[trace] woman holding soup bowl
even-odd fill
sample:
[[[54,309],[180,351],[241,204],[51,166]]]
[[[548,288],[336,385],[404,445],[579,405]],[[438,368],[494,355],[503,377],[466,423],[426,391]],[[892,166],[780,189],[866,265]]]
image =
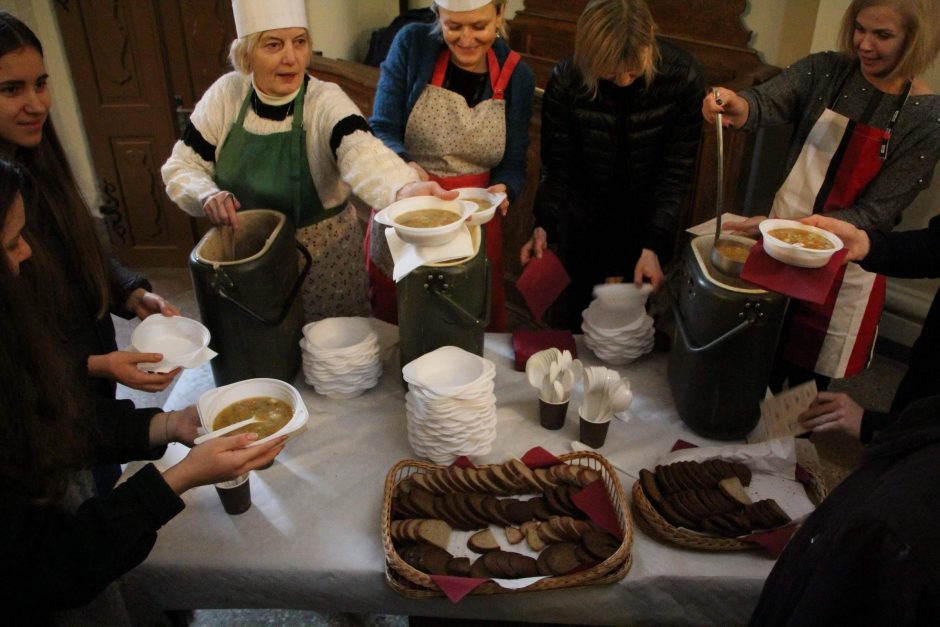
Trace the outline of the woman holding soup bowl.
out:
[[[48,116],[53,102],[40,41],[29,27],[9,13],[0,11],[0,85],[4,86],[0,118],[0,156],[19,162],[36,184],[36,200],[28,209],[30,227],[26,237],[35,257],[24,273],[25,286],[33,293],[41,314],[48,317],[50,326],[59,329],[60,348],[70,355],[69,362],[80,371],[93,395],[102,398],[114,398],[117,382],[139,390],[153,392],[164,390],[179,371],[161,374],[144,372],[137,367],[139,363],[162,361],[162,355],[117,350],[111,314],[142,319],[156,312],[171,316],[180,312],[152,290],[147,279],[120,266],[112,256],[106,254],[99,241],[91,214],[81,195]]]
[[[701,126],[699,107],[705,83],[693,57],[655,36],[656,26],[644,0],[591,0],[578,20],[574,56],[559,62],[547,85],[542,108],[542,174],[534,206],[535,230],[519,254],[523,265],[541,254],[549,243],[557,244],[559,255],[572,281],[567,290],[567,327],[579,331],[582,311],[590,303],[593,285],[622,278],[639,285],[646,280],[657,288],[663,280],[662,265],[671,255],[684,199],[692,184]]]
[[[160,458],[171,440],[192,446],[199,420],[194,407],[168,413],[157,409],[135,409],[130,401],[91,400],[82,382],[59,349],[24,289],[26,283],[16,274],[29,262],[31,250],[21,235],[27,206],[34,202],[20,168],[0,158],[0,220],[4,253],[0,266],[0,429],[5,434],[0,445],[0,549],[7,574],[2,593],[5,619],[12,624],[127,624],[119,592],[109,584],[143,560],[155,542],[158,529],[185,507],[179,495],[193,487],[229,480],[270,463],[283,447],[283,438],[246,449],[257,435],[220,438],[192,449],[181,462],[162,472],[148,464],[105,497],[96,497],[89,467],[93,464]]]
[[[933,94],[921,75],[937,56],[940,39],[935,25],[940,19],[940,3],[909,0],[854,0],[844,14],[840,33],[841,51],[813,54],[792,65],[770,81],[737,94],[723,86],[707,94],[701,107],[706,120],[714,124],[716,113],[722,113],[725,125],[746,130],[792,122],[796,124],[785,166],[787,177],[775,195],[770,217],[794,219],[822,213],[865,229],[890,229],[921,190],[928,187],[940,153],[940,96]],[[832,377],[849,377],[867,368],[884,300],[885,279],[852,262],[841,270],[823,306],[795,300],[789,307],[770,385],[777,391],[787,379],[791,385],[814,378],[823,390]],[[727,225],[727,229],[753,233],[763,216]]]
[[[417,171],[423,180],[435,180],[448,189],[471,187],[508,194],[498,209],[505,216],[510,202],[520,195],[525,181],[528,130],[535,84],[533,73],[504,42],[506,0],[438,0],[431,4],[437,18],[433,24],[412,24],[402,29],[396,36],[383,63],[370,122],[378,137]],[[397,322],[397,305],[391,258],[381,227],[373,220],[365,243],[373,309],[378,318]],[[490,330],[504,330],[507,320],[503,282],[501,219],[497,216],[485,226],[486,252],[491,264],[492,305],[490,315]]]
[[[169,197],[185,211],[195,216],[205,215],[213,224],[239,228],[238,209],[267,208],[284,212],[298,230],[298,238],[309,250],[315,262],[301,291],[307,321],[337,315],[368,315],[367,279],[361,265],[361,231],[349,198],[353,193],[374,206],[385,207],[401,197],[430,194],[453,198],[434,183],[420,181],[418,174],[376,139],[356,106],[336,85],[320,81],[306,71],[312,54],[304,0],[233,0],[238,39],[232,44],[230,57],[235,70],[217,80],[198,101],[185,132],[161,170]]]

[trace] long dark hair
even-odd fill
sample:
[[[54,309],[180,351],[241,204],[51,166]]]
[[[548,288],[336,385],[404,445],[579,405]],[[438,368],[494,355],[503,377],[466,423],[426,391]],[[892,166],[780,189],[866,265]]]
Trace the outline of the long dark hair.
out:
[[[30,225],[26,235],[34,250],[34,259],[23,268],[23,274],[43,312],[63,312],[67,300],[65,267],[74,272],[90,301],[97,304],[96,310],[99,317],[107,315],[110,303],[107,262],[97,235],[91,215],[79,191],[78,186],[50,120],[46,120],[41,141],[36,147],[17,147],[14,156],[26,169],[36,182],[37,200],[28,221]],[[5,11],[0,11],[0,57],[25,48],[33,48],[42,56],[42,45],[31,29],[18,19]],[[57,261],[47,243],[51,237],[56,239],[66,258]]]
[[[35,314],[34,306],[24,290],[24,283],[13,273],[4,257],[0,266],[0,433],[0,488],[4,497],[30,503],[51,501],[62,496],[67,488],[70,473],[82,467],[87,454],[89,415],[87,401],[76,395],[79,389],[46,326]],[[28,180],[22,171],[12,163],[0,158],[0,224],[4,223],[18,193],[28,206],[32,200]]]

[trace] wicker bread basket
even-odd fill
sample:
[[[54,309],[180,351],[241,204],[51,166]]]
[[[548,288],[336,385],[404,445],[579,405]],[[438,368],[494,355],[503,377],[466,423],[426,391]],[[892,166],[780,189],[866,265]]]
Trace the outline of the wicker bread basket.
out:
[[[695,532],[671,525],[652,505],[643,490],[640,481],[636,481],[632,487],[633,507],[639,525],[651,536],[668,543],[689,548],[708,551],[727,551],[761,549],[760,545],[753,542],[748,542],[736,539],[716,536]],[[817,506],[829,492],[818,476],[810,471],[811,481],[805,486],[809,499]]]
[[[618,549],[606,560],[589,568],[569,575],[546,577],[522,590],[504,589],[491,581],[476,587],[471,594],[493,594],[544,590],[587,585],[612,583],[625,577],[632,564],[631,550],[633,537],[632,523],[623,488],[614,470],[601,455],[591,452],[577,452],[558,456],[562,462],[590,467],[599,472],[606,488],[623,534],[623,541]],[[442,596],[442,592],[429,575],[414,568],[401,559],[391,539],[392,502],[397,483],[412,474],[437,470],[445,467],[414,459],[406,459],[397,463],[387,474],[383,501],[381,530],[386,559],[386,578],[391,587],[404,596],[412,598],[428,598]]]

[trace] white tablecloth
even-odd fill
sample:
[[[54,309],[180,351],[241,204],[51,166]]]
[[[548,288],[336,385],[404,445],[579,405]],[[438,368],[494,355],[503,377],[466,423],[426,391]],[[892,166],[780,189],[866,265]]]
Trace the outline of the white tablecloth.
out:
[[[747,620],[773,562],[759,551],[707,553],[666,546],[635,528],[632,567],[626,578],[617,584],[541,592],[467,597],[456,605],[445,599],[415,600],[400,596],[385,583],[380,517],[385,475],[398,460],[413,456],[406,437],[404,395],[397,368],[397,351],[392,351],[378,386],[358,398],[338,401],[319,396],[299,378],[296,383],[311,413],[307,432],[290,442],[272,468],[251,474],[252,507],[243,515],[226,515],[213,487],[196,488],[183,496],[187,508],[163,528],[148,559],[124,578],[125,590],[137,608],[172,609],[197,608],[283,608],[514,620],[616,624],[741,624]],[[703,445],[716,444],[689,431],[677,417],[666,379],[667,354],[654,353],[618,370],[629,379],[635,395],[630,422],[613,421],[602,454],[628,472],[618,471],[628,497],[638,468],[649,467],[680,438]],[[510,335],[493,334],[486,337],[485,356],[497,365],[498,437],[490,454],[473,462],[497,463],[539,445],[557,454],[570,452],[570,442],[578,438],[577,392],[572,400],[566,425],[560,431],[547,431],[538,425],[536,393],[522,373],[514,370]],[[184,408],[214,384],[207,366],[183,373],[165,408]],[[188,449],[174,444],[157,464],[162,469],[180,459]],[[586,365],[601,365],[579,341],[580,356]]]

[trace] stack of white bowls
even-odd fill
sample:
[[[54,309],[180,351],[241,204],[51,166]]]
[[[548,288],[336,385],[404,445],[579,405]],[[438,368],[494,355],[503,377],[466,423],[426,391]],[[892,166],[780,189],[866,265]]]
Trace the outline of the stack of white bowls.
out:
[[[367,317],[333,317],[304,325],[301,342],[304,376],[307,383],[313,387],[317,393],[336,399],[352,398],[375,386],[382,373],[379,341]]]
[[[489,453],[496,436],[496,398],[494,392],[495,365],[487,360],[457,347],[445,346],[419,357],[403,367],[402,374],[409,387],[405,396],[408,434],[409,441],[415,453],[436,463],[449,464],[460,456],[484,455]]]
[[[594,289],[595,298],[583,313],[582,329],[585,343],[603,362],[613,365],[620,365],[629,363],[652,350],[654,339],[654,328],[653,319],[646,312],[645,304],[652,288],[647,284],[638,289],[631,283],[598,285]]]

